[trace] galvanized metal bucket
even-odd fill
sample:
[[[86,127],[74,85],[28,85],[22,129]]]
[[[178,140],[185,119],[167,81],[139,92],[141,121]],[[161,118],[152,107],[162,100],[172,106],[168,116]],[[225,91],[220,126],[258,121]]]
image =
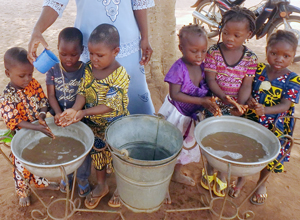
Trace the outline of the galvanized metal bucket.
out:
[[[206,158],[210,165],[222,172],[227,173],[228,162],[231,164],[231,174],[235,176],[246,176],[255,174],[259,172],[269,163],[275,159],[278,155],[280,151],[281,146],[279,141],[277,137],[269,130],[263,126],[258,123],[244,118],[232,116],[223,116],[219,117],[212,117],[204,120],[199,123],[196,127],[194,132],[195,138],[197,142],[201,148],[201,151]],[[257,162],[238,162],[233,160],[229,160],[215,155],[205,148],[202,144],[202,139],[208,135],[213,134],[218,132],[231,132],[244,135],[251,138],[256,140],[267,148],[269,154],[261,160]]]
[[[158,210],[165,198],[174,169],[177,157],[181,151],[183,140],[182,133],[172,124],[161,118],[147,115],[131,115],[119,119],[110,124],[106,130],[106,141],[112,154],[114,167],[116,176],[117,187],[119,192],[122,203],[134,212],[152,212]]]
[[[83,162],[86,156],[90,151],[93,145],[94,141],[94,135],[92,131],[88,126],[81,122],[78,122],[69,126],[62,128],[64,127],[57,126],[54,122],[54,118],[53,117],[45,119],[52,132],[57,136],[63,136],[72,137],[80,141],[84,144],[85,148],[85,152],[83,154],[72,160],[61,164],[45,165],[37,164],[27,161],[22,158],[22,153],[23,149],[30,145],[35,143],[43,137],[47,136],[41,132],[23,128],[15,134],[12,140],[11,147],[12,152],[18,160],[19,160],[23,163],[27,170],[36,175],[51,179],[52,178],[57,178],[61,177],[61,173],[60,166],[63,166],[67,174],[74,172]],[[39,123],[37,121],[32,123]]]

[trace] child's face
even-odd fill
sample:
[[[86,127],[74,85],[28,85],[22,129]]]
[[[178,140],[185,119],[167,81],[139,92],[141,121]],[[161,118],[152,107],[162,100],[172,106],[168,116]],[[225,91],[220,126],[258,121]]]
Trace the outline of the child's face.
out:
[[[115,57],[116,57],[119,51],[119,47],[113,49],[109,46],[104,43],[90,43],[89,41],[88,46],[88,47],[90,54],[90,59],[92,63],[93,68],[97,69],[98,70],[103,70],[107,68],[115,61]]]
[[[10,78],[10,81],[11,85],[17,89],[23,89],[29,84],[32,79],[32,76],[34,68],[33,65],[29,64],[17,64],[8,69],[5,70],[6,76]]]
[[[271,67],[277,70],[283,69],[289,66],[292,62],[294,58],[295,54],[295,49],[289,43],[282,41],[280,41],[266,48],[267,56],[267,60]]]
[[[76,41],[69,42],[62,39],[61,39],[58,46],[59,58],[64,68],[68,68],[72,67],[77,64],[78,61],[83,50],[83,47],[78,43],[80,42]]]
[[[203,61],[205,58],[207,50],[207,39],[203,36],[199,36],[196,34],[187,34],[186,38],[179,46],[179,48],[183,55],[183,58],[184,62],[185,62],[192,65],[200,65]]]
[[[221,34],[224,45],[227,49],[232,50],[238,49],[241,45],[242,46],[245,41],[245,40],[250,38],[252,33],[249,29],[248,25],[250,25],[245,21],[228,21],[225,25],[223,29]]]

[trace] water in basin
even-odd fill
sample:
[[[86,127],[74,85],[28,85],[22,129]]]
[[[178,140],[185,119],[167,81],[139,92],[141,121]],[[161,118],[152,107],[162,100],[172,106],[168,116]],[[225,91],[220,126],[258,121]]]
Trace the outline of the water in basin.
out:
[[[37,164],[46,165],[57,164],[61,164],[73,160],[81,155],[85,152],[85,147],[82,142],[70,137],[62,136],[56,136],[56,138],[54,139],[48,137],[44,137],[34,142],[30,143],[27,147],[23,149],[22,154],[22,158],[27,161]]]
[[[262,144],[251,138],[237,133],[227,132],[216,132],[218,133],[211,134],[203,138],[201,142],[204,147],[213,154],[217,156],[222,157],[226,159],[232,160],[240,162],[257,162],[265,158],[269,154],[266,148]]]

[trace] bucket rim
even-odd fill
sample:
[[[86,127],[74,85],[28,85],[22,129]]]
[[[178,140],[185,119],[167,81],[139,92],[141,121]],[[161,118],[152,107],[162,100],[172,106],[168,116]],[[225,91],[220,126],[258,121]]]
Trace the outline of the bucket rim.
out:
[[[112,146],[109,142],[108,134],[107,134],[110,128],[115,124],[122,120],[129,118],[135,118],[146,117],[158,120],[164,120],[164,124],[165,122],[176,129],[178,133],[179,134],[183,144],[183,136],[180,130],[174,125],[160,116],[149,115],[145,114],[136,114],[132,115],[129,115],[119,118],[108,125],[105,131],[105,141],[111,153],[114,154],[114,150],[116,152],[120,151],[120,150]],[[143,166],[156,165],[161,165],[166,163],[170,161],[180,153],[182,149],[182,143],[181,146],[179,150],[169,157],[165,158],[162,160],[158,160],[148,161],[135,159],[128,156],[128,159],[124,158],[119,157],[121,156],[115,155],[119,158],[132,164],[137,165]]]

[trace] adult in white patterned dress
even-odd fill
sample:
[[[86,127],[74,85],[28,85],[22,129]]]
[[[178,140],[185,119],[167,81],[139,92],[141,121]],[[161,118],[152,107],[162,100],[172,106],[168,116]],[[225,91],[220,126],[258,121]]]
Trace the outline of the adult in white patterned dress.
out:
[[[76,0],[77,10],[76,20],[74,26],[81,30],[83,34],[83,40],[84,50],[81,57],[82,61],[87,62],[89,59],[89,53],[87,48],[87,44],[90,34],[99,24],[106,23],[114,25],[118,29],[120,36],[120,52],[117,57],[117,61],[126,68],[127,72],[131,77],[128,94],[129,98],[129,102],[128,109],[131,114],[153,114],[155,111],[146,81],[144,67],[150,60],[152,53],[152,49],[148,40],[147,12],[147,8],[154,6],[154,0]],[[44,0],[42,12],[33,30],[29,44],[29,49],[28,58],[32,63],[37,57],[36,50],[40,42],[46,49],[48,45],[42,35],[43,32],[54,23],[59,16],[62,16],[63,12],[69,1],[70,0]],[[120,203],[117,191],[109,202],[110,207],[119,207]],[[101,192],[96,192],[94,196],[101,196]],[[93,197],[88,200],[90,204],[94,202]]]

